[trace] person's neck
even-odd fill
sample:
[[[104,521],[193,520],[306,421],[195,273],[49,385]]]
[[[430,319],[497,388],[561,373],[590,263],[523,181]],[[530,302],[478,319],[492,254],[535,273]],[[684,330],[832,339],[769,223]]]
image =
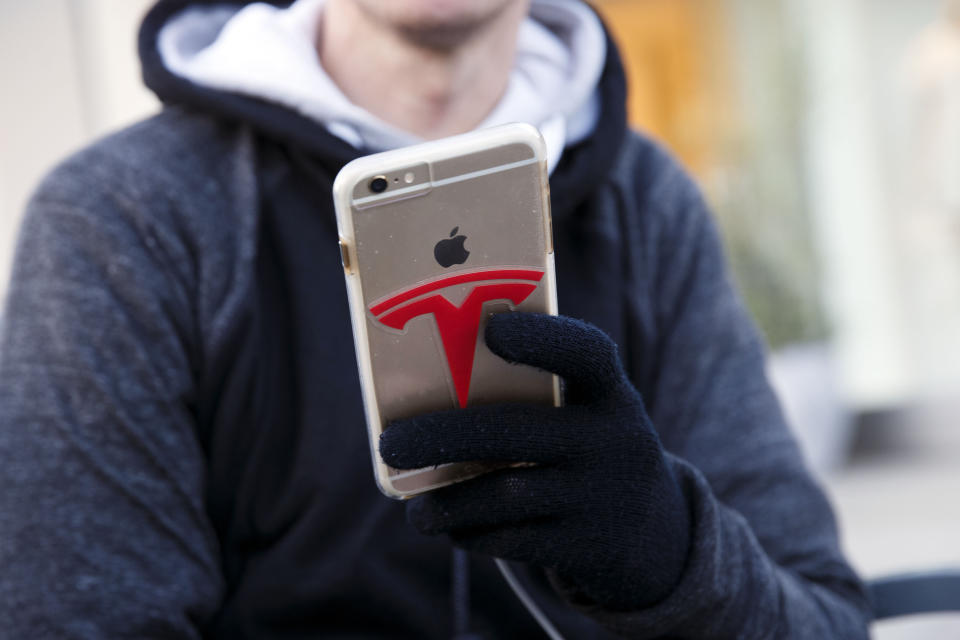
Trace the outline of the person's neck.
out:
[[[518,29],[526,13],[526,3],[516,2],[456,44],[448,47],[429,47],[415,42],[369,17],[351,1],[329,0],[324,10],[318,46],[321,64],[336,84],[352,102],[388,123],[425,139],[433,139],[468,131],[476,127],[493,109],[506,89],[514,62]]]

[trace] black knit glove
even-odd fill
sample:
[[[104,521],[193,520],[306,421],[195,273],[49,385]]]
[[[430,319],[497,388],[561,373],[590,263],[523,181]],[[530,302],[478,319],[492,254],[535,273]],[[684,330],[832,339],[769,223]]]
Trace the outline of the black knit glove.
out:
[[[380,450],[385,462],[398,469],[413,469],[454,462],[479,461],[536,463],[530,466],[500,470],[410,500],[408,518],[423,534],[448,534],[456,545],[478,552],[553,570],[567,587],[608,608],[622,610],[640,609],[666,597],[679,580],[690,542],[688,506],[637,391],[628,380],[611,339],[598,328],[570,318],[516,313],[497,315],[489,321],[485,340],[492,351],[510,362],[528,364],[560,375],[566,381],[564,408],[520,404],[475,407],[426,415],[392,423],[381,436]]]

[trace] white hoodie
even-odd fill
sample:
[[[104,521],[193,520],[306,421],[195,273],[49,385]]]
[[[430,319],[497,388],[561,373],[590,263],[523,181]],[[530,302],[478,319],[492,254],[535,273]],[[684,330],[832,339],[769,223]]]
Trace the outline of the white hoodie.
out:
[[[170,20],[159,35],[159,49],[165,65],[173,73],[204,87],[252,96],[285,106],[325,125],[330,132],[354,146],[376,151],[417,143],[421,139],[386,122],[353,103],[337,87],[320,64],[315,45],[325,0],[298,0],[285,10],[260,2],[239,9],[227,5],[192,6]],[[565,0],[533,0],[530,15],[521,25],[515,64],[505,94],[478,128],[523,121],[538,127],[546,140],[550,171],[557,165],[565,146],[586,138],[594,129],[601,108],[596,90],[606,55],[606,39],[597,15],[580,2]]]

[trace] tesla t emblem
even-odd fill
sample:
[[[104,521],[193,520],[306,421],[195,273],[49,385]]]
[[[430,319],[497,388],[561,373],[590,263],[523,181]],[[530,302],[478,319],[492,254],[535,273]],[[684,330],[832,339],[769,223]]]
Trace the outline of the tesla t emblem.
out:
[[[455,274],[414,286],[371,304],[370,311],[380,324],[393,329],[403,330],[409,321],[418,317],[432,314],[435,319],[460,407],[465,407],[467,403],[483,304],[495,300],[506,300],[517,306],[528,298],[537,287],[544,274],[542,270],[520,269],[490,269]],[[459,306],[452,303],[440,293],[444,288],[472,283],[474,287]]]

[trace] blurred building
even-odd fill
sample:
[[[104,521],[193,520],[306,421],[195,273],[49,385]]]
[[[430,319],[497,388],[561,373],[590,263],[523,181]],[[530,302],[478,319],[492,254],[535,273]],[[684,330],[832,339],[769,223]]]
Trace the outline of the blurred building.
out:
[[[139,83],[139,64],[136,54],[136,27],[150,0],[0,0],[0,131],[0,300],[6,290],[16,228],[27,198],[43,174],[68,153],[111,130],[135,120],[157,109],[157,102]]]
[[[858,411],[888,410],[960,393],[960,281],[960,55],[960,20],[942,0],[903,0],[895,2],[800,0],[597,0],[624,51],[631,84],[630,114],[635,124],[665,141],[700,178],[725,231],[737,280],[773,348],[827,341],[843,402]]]

